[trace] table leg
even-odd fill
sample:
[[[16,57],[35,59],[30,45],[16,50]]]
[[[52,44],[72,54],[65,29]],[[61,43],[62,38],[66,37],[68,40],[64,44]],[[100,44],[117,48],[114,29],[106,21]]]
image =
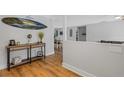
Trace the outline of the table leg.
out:
[[[29,53],[29,48],[27,48],[27,60],[31,59],[30,58]]]
[[[9,72],[10,70],[10,48],[7,48],[7,66]]]
[[[46,56],[46,44],[44,44],[44,60]]]
[[[30,60],[30,65],[32,60],[31,59],[31,55],[32,57],[31,53],[32,49],[30,44],[30,58],[29,56]]]

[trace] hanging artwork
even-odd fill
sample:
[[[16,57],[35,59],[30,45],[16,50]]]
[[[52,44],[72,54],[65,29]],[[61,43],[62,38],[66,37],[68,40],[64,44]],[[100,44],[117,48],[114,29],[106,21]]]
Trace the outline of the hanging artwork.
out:
[[[9,17],[5,17],[7,18],[3,18],[2,21],[3,22],[6,24],[8,24],[8,25],[20,28],[26,29],[30,29],[37,30],[47,28],[47,26],[41,23],[37,22],[33,20],[23,18]]]

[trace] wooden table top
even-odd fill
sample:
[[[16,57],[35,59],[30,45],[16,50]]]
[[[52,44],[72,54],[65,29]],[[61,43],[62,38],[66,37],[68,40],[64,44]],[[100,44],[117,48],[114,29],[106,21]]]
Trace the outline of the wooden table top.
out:
[[[29,48],[30,46],[33,47],[39,47],[44,45],[46,43],[31,43],[27,44],[21,44],[12,46],[8,46],[5,48],[22,48],[20,47],[25,48]]]

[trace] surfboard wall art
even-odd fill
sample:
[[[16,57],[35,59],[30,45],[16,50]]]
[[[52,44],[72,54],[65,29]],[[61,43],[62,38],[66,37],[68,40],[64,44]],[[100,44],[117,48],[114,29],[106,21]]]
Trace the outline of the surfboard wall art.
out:
[[[23,18],[9,17],[5,17],[7,18],[3,18],[2,21],[4,23],[11,26],[25,29],[37,30],[47,28],[47,26],[41,23],[28,19]]]

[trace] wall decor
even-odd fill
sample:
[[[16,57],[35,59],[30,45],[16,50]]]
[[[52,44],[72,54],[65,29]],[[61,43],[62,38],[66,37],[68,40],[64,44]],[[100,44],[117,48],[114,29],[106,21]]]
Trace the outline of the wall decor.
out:
[[[40,39],[40,42],[41,44],[44,36],[44,33],[43,32],[39,32],[38,35]]]
[[[18,41],[17,40],[16,45],[20,45],[20,41]]]
[[[70,29],[70,34],[69,32],[71,38],[73,35],[73,31],[74,30]]]
[[[32,34],[29,34],[27,35],[28,41],[29,44],[31,42]]]
[[[10,17],[6,17],[2,19],[2,22],[11,26],[18,27],[19,28],[28,29],[37,30],[47,28],[47,26],[43,24],[33,20],[29,19],[22,18]]]
[[[10,40],[9,46],[15,46],[16,45],[15,40]]]
[[[64,32],[60,31],[60,35],[63,35],[63,33]]]

